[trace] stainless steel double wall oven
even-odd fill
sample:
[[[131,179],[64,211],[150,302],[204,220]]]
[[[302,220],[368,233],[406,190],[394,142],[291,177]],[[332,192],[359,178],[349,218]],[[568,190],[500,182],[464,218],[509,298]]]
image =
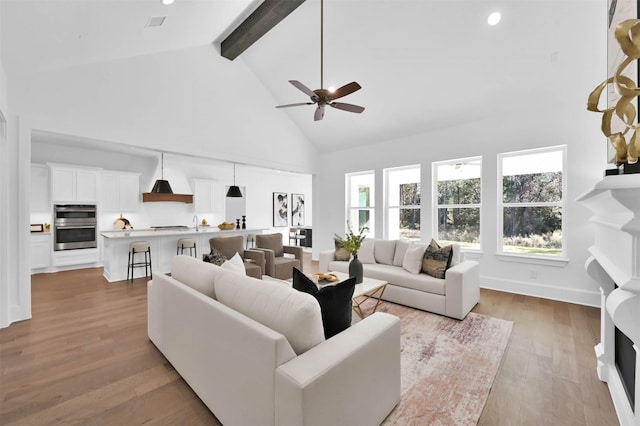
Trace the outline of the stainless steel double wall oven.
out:
[[[54,207],[54,251],[76,249],[97,248],[97,229],[96,205],[63,204],[56,204]]]

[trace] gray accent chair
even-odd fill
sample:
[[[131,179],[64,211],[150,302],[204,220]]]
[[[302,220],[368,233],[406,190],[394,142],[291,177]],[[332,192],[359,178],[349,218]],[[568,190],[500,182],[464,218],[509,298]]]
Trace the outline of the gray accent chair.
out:
[[[262,234],[256,235],[256,249],[261,250],[265,253],[265,274],[272,277],[285,280],[293,277],[293,267],[303,271],[303,248],[295,246],[287,246],[283,245],[283,236],[279,233],[273,234]],[[285,254],[293,255],[293,257],[285,256]]]
[[[232,258],[237,252],[243,260],[246,272],[246,275],[260,279],[265,273],[265,253],[262,251],[254,249],[244,249],[243,236],[231,236],[227,237],[214,237],[209,240],[210,248],[217,250],[228,259]]]

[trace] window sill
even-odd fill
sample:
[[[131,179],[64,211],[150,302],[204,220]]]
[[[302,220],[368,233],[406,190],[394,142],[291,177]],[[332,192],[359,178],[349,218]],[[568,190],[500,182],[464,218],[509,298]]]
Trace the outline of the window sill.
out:
[[[546,257],[526,255],[519,254],[497,253],[496,255],[498,259],[504,261],[522,263],[533,264],[557,267],[563,267],[567,265],[570,259],[563,257]]]

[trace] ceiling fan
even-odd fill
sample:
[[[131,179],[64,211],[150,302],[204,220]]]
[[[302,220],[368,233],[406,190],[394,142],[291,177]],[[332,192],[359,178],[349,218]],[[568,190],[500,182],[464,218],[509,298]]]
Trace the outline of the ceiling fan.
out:
[[[288,80],[291,84],[310,97],[310,102],[295,103],[276,106],[276,108],[283,108],[306,105],[311,105],[318,104],[314,114],[314,121],[322,120],[324,116],[325,105],[338,109],[350,112],[359,113],[363,112],[365,108],[357,105],[340,102],[335,102],[335,100],[348,95],[360,89],[362,87],[355,81],[347,84],[333,91],[323,88],[323,0],[321,0],[321,23],[320,27],[321,33],[320,42],[321,40],[320,59],[321,70],[320,89],[312,90],[303,84],[296,80]]]

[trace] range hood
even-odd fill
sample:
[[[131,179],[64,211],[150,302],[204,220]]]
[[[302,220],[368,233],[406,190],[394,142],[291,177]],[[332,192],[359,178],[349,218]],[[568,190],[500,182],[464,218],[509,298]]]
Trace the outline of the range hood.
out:
[[[190,194],[174,194],[172,189],[168,181],[164,179],[164,153],[162,153],[161,162],[161,179],[156,180],[151,192],[143,193],[142,198],[143,202],[176,202],[193,203],[193,196]]]
[[[142,194],[142,202],[174,202],[193,203],[193,194],[185,194],[163,193],[150,192]]]

